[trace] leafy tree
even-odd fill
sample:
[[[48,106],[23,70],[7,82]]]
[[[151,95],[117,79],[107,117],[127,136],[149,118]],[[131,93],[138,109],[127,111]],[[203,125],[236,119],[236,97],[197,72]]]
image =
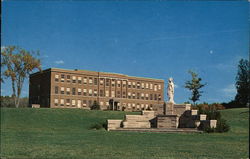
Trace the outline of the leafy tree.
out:
[[[8,46],[1,49],[1,66],[3,70],[2,71],[2,76],[6,78],[10,78],[11,80],[12,89],[13,93],[12,96],[14,100],[15,107],[19,107],[21,91],[23,86],[24,81],[34,69],[39,69],[41,72],[41,65],[40,60],[35,56],[39,55],[39,51],[26,51],[25,49],[15,46]],[[2,78],[0,82],[4,82]]]
[[[236,78],[236,85],[237,93],[235,97],[235,99],[236,103],[242,106],[249,106],[250,100],[250,95],[249,97],[250,89],[250,64],[248,60],[241,59],[239,62],[238,67],[238,72]]]
[[[94,101],[93,105],[91,106],[91,110],[100,110],[100,106],[97,101]]]
[[[190,70],[187,72],[190,73],[192,77],[192,80],[186,82],[185,84],[185,88],[190,89],[188,90],[192,91],[192,95],[189,99],[192,101],[193,101],[194,106],[196,103],[194,102],[198,101],[201,95],[202,91],[199,90],[207,84],[201,84],[201,81],[202,79],[198,77],[198,74]]]

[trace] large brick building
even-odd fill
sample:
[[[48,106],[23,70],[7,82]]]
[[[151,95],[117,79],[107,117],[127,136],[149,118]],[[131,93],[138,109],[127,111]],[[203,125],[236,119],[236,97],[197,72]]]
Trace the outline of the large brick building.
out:
[[[29,101],[30,105],[34,104],[38,104],[42,107],[59,108],[84,108],[89,109],[93,105],[94,101],[98,102],[102,109],[133,111],[147,109],[152,109],[154,105],[162,105],[164,102],[164,80],[129,76],[121,74],[100,72],[81,70],[69,70],[63,69],[51,68],[30,75],[29,90]]]

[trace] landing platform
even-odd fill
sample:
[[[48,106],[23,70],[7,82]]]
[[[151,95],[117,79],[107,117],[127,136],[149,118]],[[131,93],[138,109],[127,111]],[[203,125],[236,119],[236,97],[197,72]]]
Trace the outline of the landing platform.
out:
[[[150,132],[165,133],[203,133],[203,131],[198,130],[194,128],[177,128],[179,129],[173,128],[118,128],[114,130],[109,130],[112,131],[122,131],[137,132]]]

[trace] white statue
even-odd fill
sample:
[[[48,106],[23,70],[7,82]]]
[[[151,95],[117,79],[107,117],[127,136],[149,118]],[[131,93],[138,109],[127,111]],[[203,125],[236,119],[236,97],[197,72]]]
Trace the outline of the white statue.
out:
[[[168,83],[168,90],[167,94],[169,98],[168,102],[173,103],[174,103],[174,87],[173,78],[169,78]]]

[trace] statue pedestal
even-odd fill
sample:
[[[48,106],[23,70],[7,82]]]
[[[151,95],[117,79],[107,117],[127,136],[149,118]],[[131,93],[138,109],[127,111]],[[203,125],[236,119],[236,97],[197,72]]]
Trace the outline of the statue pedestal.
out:
[[[166,115],[174,115],[174,103],[170,102],[168,102],[167,101],[166,106],[165,111],[166,109],[165,114]]]

